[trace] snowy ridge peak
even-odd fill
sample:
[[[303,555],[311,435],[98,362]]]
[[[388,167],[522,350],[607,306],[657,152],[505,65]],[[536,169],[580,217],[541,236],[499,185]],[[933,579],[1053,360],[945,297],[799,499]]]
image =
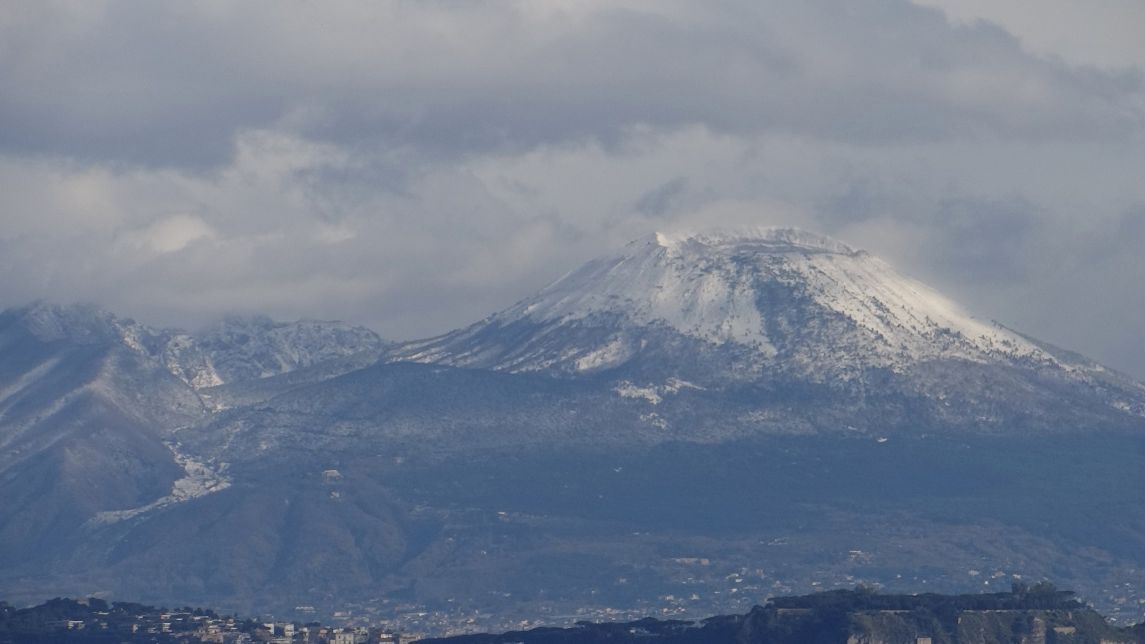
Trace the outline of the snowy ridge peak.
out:
[[[61,304],[39,301],[29,305],[0,313],[0,328],[4,322],[12,323],[41,342],[49,343],[60,342],[77,345],[117,345],[132,352],[151,365],[169,339],[171,331],[153,328],[129,318],[121,318],[96,305],[87,303]]]
[[[165,359],[170,369],[186,382],[197,389],[231,382],[269,377],[330,360],[364,352],[378,352],[385,343],[373,331],[341,322],[306,320],[289,323],[276,322],[265,316],[230,317],[213,327],[196,334],[178,334],[167,344]]]
[[[654,239],[656,244],[674,252],[709,252],[714,248],[775,253],[790,252],[821,252],[845,255],[854,255],[862,252],[829,237],[794,227],[756,227],[717,228],[694,231],[657,232],[648,239]]]
[[[140,326],[129,320],[121,320],[112,314],[92,304],[77,304],[63,305],[41,301],[10,312],[21,326],[41,341],[47,342],[66,340],[82,344],[99,343],[121,339],[125,335],[135,335],[133,327]]]
[[[386,343],[369,329],[335,321],[302,320],[289,323],[277,322],[265,316],[229,317],[212,327],[194,334],[175,329],[152,328],[128,318],[120,318],[96,305],[38,302],[0,313],[0,346],[5,342],[5,331],[9,326],[19,334],[29,334],[40,342],[85,345],[106,345],[128,350],[151,366],[160,366],[193,388],[198,389],[244,380],[264,378],[334,359],[360,354],[377,354]]]

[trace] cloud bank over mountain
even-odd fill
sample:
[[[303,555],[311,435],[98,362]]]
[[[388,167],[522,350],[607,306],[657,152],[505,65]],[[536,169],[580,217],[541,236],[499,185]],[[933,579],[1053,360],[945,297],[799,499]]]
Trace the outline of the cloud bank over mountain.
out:
[[[158,324],[197,325],[231,312],[350,319],[392,338],[428,337],[502,308],[592,256],[654,230],[714,225],[797,225],[853,242],[950,291],[974,310],[1141,376],[1145,371],[1142,241],[1145,237],[1145,59],[1119,35],[1140,9],[1112,2],[1083,17],[1052,6],[1037,26],[1010,8],[929,7],[900,0],[866,0],[845,6],[827,2],[275,3],[144,5],[118,2],[38,3],[11,7],[0,18],[0,192],[0,300],[7,307],[38,298],[92,300]]]

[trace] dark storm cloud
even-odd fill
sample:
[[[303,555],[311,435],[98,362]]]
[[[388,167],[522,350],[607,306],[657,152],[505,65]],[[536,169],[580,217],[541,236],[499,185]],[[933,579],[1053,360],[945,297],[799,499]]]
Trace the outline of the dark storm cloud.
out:
[[[1024,55],[1015,37],[985,24],[952,29],[939,12],[900,2],[865,0],[859,2],[721,3],[718,7],[666,2],[633,7],[544,9],[514,3],[300,3],[29,3],[12,7],[0,41],[0,74],[8,81],[0,100],[0,147],[10,153],[61,155],[83,159],[188,167],[223,164],[230,156],[235,135],[247,128],[276,128],[343,145],[401,147],[436,157],[509,150],[590,138],[616,144],[633,124],[667,128],[696,124],[735,134],[786,131],[857,142],[942,139],[949,137],[1116,137],[1140,126],[1141,74],[1072,68]]]

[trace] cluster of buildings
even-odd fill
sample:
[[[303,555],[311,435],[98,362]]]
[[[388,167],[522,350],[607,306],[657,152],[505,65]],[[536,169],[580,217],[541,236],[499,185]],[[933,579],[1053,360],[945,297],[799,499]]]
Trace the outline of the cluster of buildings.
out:
[[[327,627],[315,625],[301,625],[289,623],[266,623],[256,630],[253,636],[255,642],[267,642],[271,644],[399,644],[402,640],[400,635],[374,628],[360,627]],[[202,642],[218,642],[222,644],[230,644],[225,638],[216,640],[203,639]]]
[[[133,642],[243,644],[399,644],[404,640],[398,635],[378,628],[356,627],[326,627],[316,623],[304,624],[289,622],[260,623],[228,617],[221,617],[209,612],[141,612],[126,614],[122,611],[95,610],[79,618],[59,620],[45,624],[44,632],[68,631],[60,634],[63,641],[84,641],[88,637],[105,641],[98,636],[113,634],[128,642]]]

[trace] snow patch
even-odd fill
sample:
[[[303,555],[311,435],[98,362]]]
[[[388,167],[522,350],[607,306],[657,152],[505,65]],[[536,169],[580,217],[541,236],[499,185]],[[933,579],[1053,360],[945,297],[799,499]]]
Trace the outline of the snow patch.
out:
[[[1111,406],[1122,412],[1138,416],[1145,417],[1145,407],[1139,403],[1135,404],[1121,400],[1111,402]]]
[[[662,430],[668,429],[668,424],[665,419],[655,412],[651,412],[640,416],[640,420],[652,426]]]
[[[624,381],[614,388],[614,392],[623,398],[642,399],[646,400],[653,405],[657,405],[662,402],[662,398],[657,391],[657,387],[640,387],[626,381]]]
[[[577,371],[589,371],[598,370],[621,363],[631,355],[623,339],[616,337],[607,344],[577,359],[574,364]]]
[[[667,393],[677,393],[683,389],[706,390],[706,388],[702,386],[674,377],[668,379],[664,385],[661,385]]]
[[[168,447],[172,452],[176,461],[183,469],[185,475],[174,482],[170,493],[146,505],[125,510],[98,512],[87,524],[94,526],[107,525],[128,519],[151,511],[215,493],[230,487],[232,481],[224,474],[228,468],[228,463],[221,463],[215,466],[200,462],[181,452],[177,443],[167,443]]]
[[[179,334],[172,337],[165,348],[163,358],[168,370],[196,390],[224,384],[223,380],[216,371],[209,356],[203,354],[196,345],[194,338],[186,334]]]
[[[690,382],[676,378],[669,378],[664,384],[656,385],[639,386],[629,381],[622,381],[612,390],[622,398],[643,399],[654,405],[660,404],[667,395],[675,394],[684,389],[704,390],[705,388]]]

